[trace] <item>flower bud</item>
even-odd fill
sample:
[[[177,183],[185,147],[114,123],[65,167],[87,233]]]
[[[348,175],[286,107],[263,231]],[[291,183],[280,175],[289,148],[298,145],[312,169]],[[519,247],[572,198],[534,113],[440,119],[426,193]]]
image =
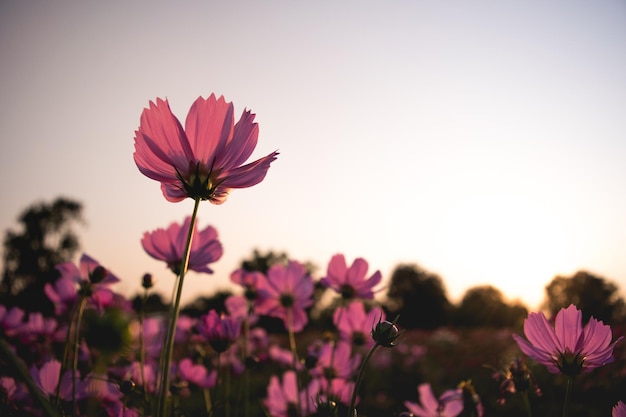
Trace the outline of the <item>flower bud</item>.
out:
[[[397,344],[397,340],[401,332],[395,324],[397,318],[392,322],[379,320],[375,327],[371,330],[371,335],[375,343],[378,345],[389,348],[393,347]]]
[[[147,273],[143,275],[142,280],[142,287],[146,289],[147,290],[153,287],[154,285],[154,279],[152,275],[148,273]]]

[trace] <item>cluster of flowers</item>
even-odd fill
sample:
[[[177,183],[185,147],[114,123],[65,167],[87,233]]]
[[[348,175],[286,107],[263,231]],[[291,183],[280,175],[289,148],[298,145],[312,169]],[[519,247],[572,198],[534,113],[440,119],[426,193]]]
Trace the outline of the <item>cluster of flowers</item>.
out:
[[[170,309],[167,315],[150,315],[132,310],[130,301],[111,288],[120,279],[86,254],[78,263],[59,264],[60,278],[44,290],[55,306],[56,318],[45,318],[39,313],[26,314],[19,308],[0,307],[1,354],[0,393],[1,410],[32,415],[90,415],[115,417],[183,415],[267,415],[272,417],[357,415],[359,387],[368,361],[380,347],[393,348],[398,342],[401,331],[372,300],[382,278],[379,271],[368,275],[369,264],[361,257],[348,264],[342,253],[332,257],[320,284],[335,291],[338,305],[333,314],[334,335],[307,341],[305,346],[297,346],[296,336],[305,330],[314,301],[315,282],[305,266],[295,260],[271,266],[267,272],[235,270],[230,279],[241,291],[226,300],[226,314],[211,310],[196,319],[179,314],[180,294],[187,269],[212,274],[210,265],[221,258],[223,250],[214,227],[197,228],[197,210],[200,200],[223,204],[231,189],[250,187],[262,181],[277,152],[242,166],[256,146],[258,128],[251,113],[245,110],[238,123],[233,123],[233,105],[213,96],[198,99],[191,107],[184,130],[163,99],[144,110],[135,139],[135,161],[143,174],[160,182],[164,196],[168,201],[195,200],[193,213],[180,224],[174,222],[167,228],[145,233],[140,243],[149,255],[166,263],[177,278]],[[557,314],[553,328],[542,313],[531,313],[523,325],[526,338],[514,335],[521,351],[553,372],[572,377],[612,362],[614,344],[610,327],[592,318],[584,327],[580,311],[573,305]],[[405,401],[406,414],[425,417],[483,416],[482,402],[468,381],[437,396],[428,383],[418,385],[419,402]],[[533,386],[532,377],[522,361],[516,361],[508,371],[499,375],[503,391],[527,393]],[[281,320],[288,338],[277,343],[258,322],[263,315]],[[250,392],[253,369],[268,363],[273,369],[262,394]],[[613,417],[626,417],[626,405],[620,401],[613,408]],[[144,301],[153,284],[151,276],[143,277]],[[231,391],[233,377],[240,377],[237,392]],[[200,397],[199,407],[189,405]]]

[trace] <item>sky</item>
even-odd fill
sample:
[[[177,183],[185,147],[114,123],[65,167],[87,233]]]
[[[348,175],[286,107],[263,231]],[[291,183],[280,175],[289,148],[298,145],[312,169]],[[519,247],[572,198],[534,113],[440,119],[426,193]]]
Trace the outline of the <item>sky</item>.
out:
[[[200,204],[199,227],[215,226],[225,251],[211,275],[188,274],[182,302],[231,287],[230,273],[254,250],[285,252],[293,259],[317,264],[316,278],[323,276],[332,254],[344,253],[349,263],[361,256],[387,280],[397,264],[416,264],[441,277],[451,301],[456,302],[472,286],[488,284],[498,287],[509,300],[518,299],[535,309],[544,298],[544,288],[556,275],[569,276],[582,269],[614,282],[624,295],[626,278],[626,3],[620,0],[593,1],[571,0],[507,2],[494,0],[476,1],[204,1],[156,2],[152,1],[60,2],[8,0],[0,3],[0,168],[4,181],[0,182],[0,231],[16,228],[19,213],[33,203],[64,196],[83,202],[86,224],[77,228],[83,249],[122,279],[116,290],[131,296],[139,291],[142,274],[152,272],[163,295],[171,294],[174,278],[162,262],[151,259],[139,244],[143,233],[181,221],[192,212],[193,202],[167,203],[157,183],[140,174],[133,160],[133,140],[142,110],[158,97],[168,99],[173,112],[183,121],[194,99],[214,93],[234,102],[236,118],[247,108],[255,114],[261,132],[252,160],[278,149],[280,153],[262,184],[232,192],[225,205]]]

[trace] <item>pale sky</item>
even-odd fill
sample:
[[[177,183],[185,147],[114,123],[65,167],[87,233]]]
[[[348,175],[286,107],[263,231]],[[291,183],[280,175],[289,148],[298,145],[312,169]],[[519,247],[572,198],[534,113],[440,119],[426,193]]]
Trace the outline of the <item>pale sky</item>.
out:
[[[171,204],[163,198],[158,183],[141,175],[133,160],[133,139],[142,109],[157,97],[167,98],[175,114],[183,121],[194,99],[215,93],[234,103],[237,118],[246,107],[256,113],[261,132],[254,159],[277,149],[281,154],[262,183],[252,188],[234,191],[224,205],[201,204],[198,226],[215,225],[226,251],[212,276],[188,275],[182,299],[187,300],[230,286],[228,276],[253,249],[285,251],[296,260],[316,262],[321,277],[332,254],[343,252],[349,261],[362,256],[387,279],[397,263],[416,263],[443,278],[450,299],[455,302],[469,287],[489,283],[534,309],[544,297],[544,287],[556,274],[569,275],[582,268],[626,287],[626,3],[620,0],[494,1],[206,1],[188,2],[118,1],[102,2],[9,0],[0,3],[0,82],[1,192],[0,231],[16,226],[18,213],[34,202],[64,196],[83,202],[87,226],[78,229],[84,250],[123,279],[117,290],[130,295],[138,291],[144,271],[156,276],[159,290],[168,298],[175,278],[160,262],[151,259],[139,245],[144,232],[181,221],[192,212],[192,200]]]

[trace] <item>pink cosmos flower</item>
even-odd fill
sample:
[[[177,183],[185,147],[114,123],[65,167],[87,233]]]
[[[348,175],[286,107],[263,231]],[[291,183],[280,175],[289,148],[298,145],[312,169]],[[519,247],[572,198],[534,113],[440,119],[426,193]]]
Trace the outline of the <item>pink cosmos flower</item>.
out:
[[[55,396],[59,382],[59,377],[61,370],[61,364],[57,359],[53,359],[46,362],[39,368],[32,366],[30,370],[30,374],[33,380],[43,393],[51,398]],[[72,371],[66,371],[63,375],[59,391],[60,397],[65,400],[68,400],[72,398]],[[80,391],[82,387],[82,382],[77,379],[77,391]],[[78,379],[78,372],[76,374]]]
[[[266,156],[246,165],[241,165],[250,157],[256,146],[258,137],[258,126],[254,121],[255,115],[245,109],[239,121],[234,125],[234,104],[225,101],[224,97],[217,98],[212,94],[206,99],[200,97],[194,102],[187,116],[184,130],[178,119],[172,114],[167,100],[157,99],[156,104],[150,101],[149,108],[143,110],[139,127],[135,134],[135,148],[134,159],[138,168],[144,175],[161,183],[162,192],[168,201],[177,202],[189,197],[195,199],[208,200],[215,204],[221,204],[226,201],[229,191],[234,188],[247,188],[257,184],[263,180],[272,161],[277,158],[278,152],[273,152]]]
[[[531,358],[547,367],[551,373],[562,373],[571,377],[583,371],[587,372],[613,361],[613,348],[623,338],[621,337],[611,344],[612,334],[610,326],[606,325],[592,317],[583,328],[582,321],[582,312],[572,304],[567,308],[561,309],[556,316],[554,329],[542,313],[530,313],[524,324],[524,332],[527,340],[518,335],[513,335],[521,350]]]
[[[61,273],[60,280],[72,280],[78,287],[79,294],[83,294],[87,295],[91,304],[101,311],[115,301],[115,297],[113,291],[107,286],[119,282],[119,278],[103,267],[97,261],[84,253],[80,258],[78,268],[73,262],[68,262],[57,265],[56,269]]]
[[[612,412],[612,417],[626,417],[626,404],[621,401],[618,401],[616,405],[613,407]]]
[[[181,265],[190,225],[191,217],[187,216],[182,225],[177,223],[171,223],[167,229],[159,228],[152,232],[145,232],[141,241],[143,248],[149,255],[158,260],[165,261],[168,267],[176,274],[179,274]],[[204,229],[198,232],[197,223],[194,226],[194,235],[190,252],[188,268],[197,272],[214,273],[207,265],[220,259],[223,253],[223,249],[221,244],[218,240],[218,235],[216,230],[213,226],[208,226]]]
[[[333,378],[350,379],[355,373],[361,361],[361,356],[358,354],[352,355],[351,345],[342,341],[336,344],[332,343],[325,343],[319,349],[316,367],[311,370],[311,375],[316,377],[325,378],[329,376]]]
[[[356,298],[369,299],[373,299],[374,295],[373,288],[381,281],[382,277],[381,273],[377,271],[368,278],[366,276],[368,268],[368,264],[366,260],[362,258],[355,259],[352,265],[348,268],[343,254],[336,254],[331,259],[328,265],[326,277],[321,278],[320,283],[326,287],[330,287],[341,295],[343,299],[351,299]]]
[[[277,264],[271,267],[259,286],[261,300],[257,307],[258,314],[264,314],[282,319],[287,329],[291,328],[295,332],[301,331],[309,320],[305,309],[313,304],[313,295],[314,287],[312,279],[303,265],[295,261],[289,261],[287,266]]]
[[[229,349],[232,344],[236,341],[240,334],[242,320],[239,318],[235,318],[225,315],[218,315],[215,310],[210,310],[209,313],[201,317],[196,327],[199,332],[216,352],[222,353]]]
[[[69,276],[63,276],[56,280],[55,284],[47,283],[45,284],[44,291],[47,296],[53,303],[55,307],[55,314],[60,315],[69,310],[78,297],[78,289],[74,280]]]
[[[183,358],[178,365],[178,374],[181,379],[192,383],[201,388],[210,388],[216,386],[217,372],[214,370],[209,373],[206,367],[200,364],[195,364],[188,358]]]
[[[8,310],[4,305],[0,305],[0,329],[2,332],[3,336],[11,337],[17,334],[21,328],[23,319],[25,312],[21,308],[17,307],[13,307]]]
[[[365,308],[362,302],[358,301],[353,301],[346,307],[341,307],[336,310],[333,315],[333,321],[338,330],[340,339],[356,346],[363,346],[370,349],[374,344],[374,341],[370,334],[372,330],[379,320],[385,320],[385,315],[382,309],[378,307],[374,307],[366,314]]]
[[[296,375],[294,371],[286,371],[282,379],[282,384],[277,375],[271,376],[269,385],[267,391],[267,398],[264,399],[264,403],[267,408],[269,414],[273,417],[287,417],[295,415],[307,415],[307,411],[315,410],[315,396],[310,394],[309,388],[298,392]],[[298,400],[299,398],[300,410],[298,410]]]
[[[456,390],[449,390],[445,392],[438,398],[435,396],[429,383],[423,383],[418,386],[418,391],[421,404],[408,401],[403,402],[406,408],[417,417],[457,417],[463,410],[463,402]]]

